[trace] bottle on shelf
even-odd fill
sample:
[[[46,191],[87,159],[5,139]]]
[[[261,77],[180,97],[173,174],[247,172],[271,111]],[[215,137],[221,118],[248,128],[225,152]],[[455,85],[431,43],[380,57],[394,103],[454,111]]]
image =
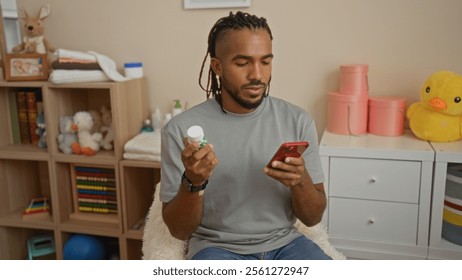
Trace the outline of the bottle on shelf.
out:
[[[142,133],[145,132],[153,132],[154,130],[153,126],[151,124],[151,120],[149,119],[145,119],[142,127],[140,132]]]
[[[174,103],[174,107],[172,113],[173,116],[175,116],[179,114],[183,111],[180,101],[180,100],[177,99],[173,101],[176,103]]]
[[[154,129],[154,131],[158,130],[161,128],[162,124],[162,115],[159,106],[156,106],[151,115],[151,122]]]
[[[163,120],[162,126],[166,124],[167,122],[168,124],[168,121],[172,118],[172,114],[170,113],[166,113]]]

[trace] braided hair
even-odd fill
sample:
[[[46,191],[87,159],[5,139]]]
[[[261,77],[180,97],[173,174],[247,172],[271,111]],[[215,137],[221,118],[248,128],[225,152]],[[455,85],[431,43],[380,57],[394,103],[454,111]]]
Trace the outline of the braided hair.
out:
[[[213,26],[208,36],[208,46],[206,54],[203,60],[199,76],[199,85],[206,93],[208,100],[211,96],[216,98],[220,105],[222,107],[221,96],[221,82],[217,76],[209,66],[207,84],[205,88],[202,84],[202,77],[205,65],[205,64],[209,54],[211,58],[216,58],[216,40],[224,31],[231,30],[239,30],[248,29],[253,30],[260,29],[264,29],[269,33],[271,40],[273,39],[271,30],[270,29],[265,18],[238,11],[235,15],[232,11],[228,16],[220,18]],[[267,96],[269,93],[269,81],[268,83]]]

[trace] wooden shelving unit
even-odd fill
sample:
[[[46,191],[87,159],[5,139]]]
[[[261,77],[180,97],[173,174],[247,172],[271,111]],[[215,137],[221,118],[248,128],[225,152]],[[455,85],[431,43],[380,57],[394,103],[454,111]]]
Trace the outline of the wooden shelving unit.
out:
[[[133,229],[134,225],[140,222],[149,209],[152,200],[145,199],[154,192],[154,186],[160,179],[160,165],[156,163],[127,161],[122,160],[123,145],[138,133],[144,119],[149,116],[145,78],[119,82],[83,83],[56,85],[48,82],[8,82],[0,81],[0,137],[0,248],[0,259],[25,259],[27,255],[27,239],[38,234],[52,233],[55,238],[57,259],[62,259],[64,244],[71,235],[76,233],[93,235],[112,239],[118,248],[117,255],[122,259],[140,259],[141,250],[142,228]],[[103,105],[111,108],[114,132],[115,132],[114,149],[110,151],[100,151],[95,156],[69,155],[60,152],[56,138],[59,134],[59,116],[72,116],[79,111],[98,110]],[[109,216],[100,214],[88,219],[77,218],[73,197],[72,167],[76,164],[83,166],[98,166],[114,170],[117,198],[117,213]],[[14,142],[12,121],[10,112],[15,90],[24,88],[40,89],[42,93],[47,131],[47,149],[42,149],[34,145]],[[50,197],[51,205],[51,214],[49,218],[23,220],[21,213],[33,197]]]

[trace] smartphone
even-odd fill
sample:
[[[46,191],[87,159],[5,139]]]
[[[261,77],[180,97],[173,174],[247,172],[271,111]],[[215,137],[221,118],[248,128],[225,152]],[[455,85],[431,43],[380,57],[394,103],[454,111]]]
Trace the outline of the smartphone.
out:
[[[267,167],[271,168],[271,163],[274,161],[284,161],[286,157],[300,157],[307,148],[308,148],[309,144],[307,141],[302,141],[300,142],[287,142],[282,144],[273,156],[271,160],[268,162]]]

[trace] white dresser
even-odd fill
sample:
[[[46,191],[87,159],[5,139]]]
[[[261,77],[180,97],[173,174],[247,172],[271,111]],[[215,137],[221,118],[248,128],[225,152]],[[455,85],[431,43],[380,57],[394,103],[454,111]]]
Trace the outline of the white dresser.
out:
[[[321,158],[326,179],[325,184],[328,197],[328,205],[323,221],[327,225],[331,242],[350,259],[426,259],[428,252],[434,151],[428,142],[419,140],[408,131],[401,137],[388,137],[372,135],[350,136],[333,134],[325,131],[320,144]]]

